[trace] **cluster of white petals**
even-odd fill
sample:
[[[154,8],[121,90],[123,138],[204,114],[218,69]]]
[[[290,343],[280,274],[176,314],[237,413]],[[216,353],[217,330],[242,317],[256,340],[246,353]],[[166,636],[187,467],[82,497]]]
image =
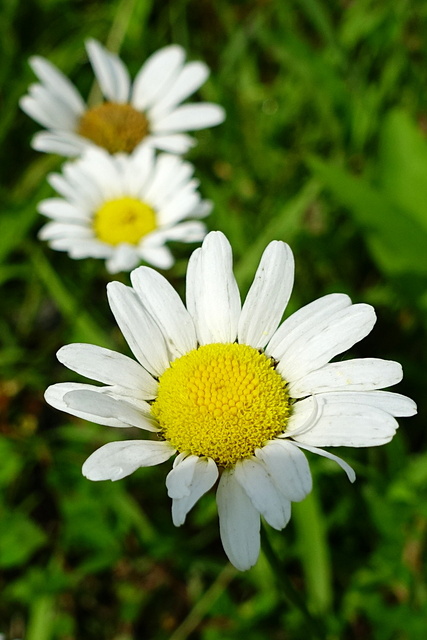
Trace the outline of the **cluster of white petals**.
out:
[[[87,53],[97,81],[106,100],[114,104],[122,105],[127,104],[145,115],[148,122],[148,134],[140,143],[171,153],[184,154],[194,143],[193,138],[184,132],[202,129],[219,124],[225,119],[224,110],[218,105],[210,103],[193,103],[181,104],[205,82],[209,74],[208,66],[198,61],[185,63],[185,52],[181,46],[170,45],[157,51],[146,60],[132,83],[127,68],[119,57],[106,49],[96,40],[91,39],[86,42]],[[30,59],[31,66],[40,82],[30,86],[28,94],[20,99],[20,107],[31,117],[48,130],[35,135],[31,146],[40,151],[55,153],[65,156],[80,156],[85,149],[95,146],[92,141],[78,133],[80,120],[88,108],[79,92],[63,73],[43,57],[35,56]]]
[[[399,363],[372,358],[329,362],[372,331],[376,318],[373,308],[366,304],[355,304],[344,294],[327,295],[307,305],[280,323],[293,287],[294,265],[291,249],[283,242],[271,242],[265,251],[243,306],[233,273],[231,247],[221,232],[212,232],[206,237],[202,246],[192,254],[187,271],[186,307],[171,285],[157,272],[147,267],[139,267],[131,273],[132,288],[113,281],[108,286],[108,297],[113,314],[136,360],[93,345],[76,344],[63,347],[58,353],[59,360],[69,368],[102,384],[64,383],[50,386],[45,397],[52,406],[81,418],[109,426],[123,428],[135,427],[152,433],[153,438],[112,442],[95,451],[83,465],[83,474],[91,480],[117,480],[130,474],[140,467],[158,465],[178,452],[165,483],[171,500],[174,525],[180,526],[197,500],[219,480],[216,494],[222,543],[229,559],[239,570],[247,570],[257,561],[260,547],[260,515],[276,530],[285,527],[291,515],[291,501],[301,501],[311,489],[312,480],[304,449],[335,460],[353,482],[355,473],[343,460],[319,447],[341,446],[364,447],[381,445],[390,441],[398,426],[395,417],[412,415],[417,411],[414,402],[407,397],[379,389],[396,384],[403,376]],[[232,466],[220,469],[212,459],[175,450],[168,441],[155,439],[160,427],[151,413],[151,402],[156,398],[159,378],[174,360],[203,345],[235,342],[248,345],[274,359],[279,373],[287,382],[293,408],[284,432]]]
[[[130,271],[142,260],[158,268],[166,269],[171,267],[174,261],[170,249],[164,244],[168,241],[200,242],[206,234],[205,225],[199,220],[211,212],[211,202],[202,200],[197,190],[199,182],[193,178],[194,166],[172,154],[163,153],[156,156],[152,148],[143,145],[132,154],[111,155],[99,148],[88,149],[81,159],[66,163],[61,174],[55,173],[48,177],[49,182],[61,197],[49,198],[39,203],[38,211],[52,219],[40,230],[40,238],[48,241],[52,249],[67,252],[74,259],[90,257],[105,259],[108,272]],[[97,237],[94,226],[95,215],[102,205],[126,197],[148,204],[155,213],[156,229],[142,236],[138,243],[121,242],[117,244],[108,243]]]

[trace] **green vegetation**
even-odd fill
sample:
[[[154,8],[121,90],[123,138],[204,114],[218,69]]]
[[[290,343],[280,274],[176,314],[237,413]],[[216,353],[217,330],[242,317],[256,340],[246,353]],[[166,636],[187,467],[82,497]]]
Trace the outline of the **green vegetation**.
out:
[[[311,637],[300,610],[288,601],[264,555],[253,570],[240,574],[227,564],[219,539],[214,495],[206,495],[190,514],[184,527],[173,528],[164,482],[169,465],[140,470],[119,483],[92,483],[81,477],[81,463],[96,447],[122,434],[58,413],[45,404],[42,393],[49,384],[74,379],[54,358],[58,347],[74,341],[91,342],[123,351],[125,347],[108,308],[104,287],[109,278],[100,260],[74,261],[42,244],[35,235],[45,219],[36,212],[37,201],[54,194],[44,179],[62,160],[30,150],[29,140],[38,128],[16,105],[34,78],[26,62],[31,54],[46,56],[68,74],[86,97],[91,89],[92,76],[82,44],[89,35],[119,51],[134,75],[150,52],[173,41],[186,47],[189,58],[207,61],[212,73],[198,97],[224,105],[228,117],[223,125],[198,133],[198,145],[187,156],[195,165],[203,196],[215,202],[208,226],[225,232],[233,245],[240,287],[247,289],[265,244],[273,238],[288,241],[296,256],[297,272],[290,310],[335,290],[375,305],[379,320],[372,334],[352,350],[352,355],[399,360],[406,375],[398,390],[419,402],[420,415],[400,421],[401,428],[392,443],[378,449],[338,451],[356,470],[359,480],[350,486],[343,472],[330,461],[309,456],[316,491],[295,509],[294,517],[284,532],[266,532],[288,578],[313,613],[321,616],[325,640],[419,640],[424,634],[427,615],[427,589],[424,562],[427,532],[426,346],[427,311],[427,4],[422,0],[234,0],[113,0],[106,2],[71,0],[5,0],[0,7],[1,79],[0,159],[2,170],[0,225],[1,316],[0,321],[0,634],[27,640],[298,640]],[[177,265],[166,275],[182,293],[187,260],[192,248],[176,244]]]

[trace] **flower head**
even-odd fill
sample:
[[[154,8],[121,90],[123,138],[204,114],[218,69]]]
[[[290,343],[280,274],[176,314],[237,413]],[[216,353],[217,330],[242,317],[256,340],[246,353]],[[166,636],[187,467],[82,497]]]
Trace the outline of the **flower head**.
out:
[[[105,100],[96,106],[88,107],[75,87],[57,68],[45,59],[37,56],[30,59],[30,65],[41,83],[30,86],[29,93],[20,100],[21,108],[32,118],[49,131],[37,133],[32,142],[33,147],[40,151],[57,153],[66,156],[80,155],[87,146],[99,146],[111,153],[125,152],[130,153],[141,144],[146,144],[162,150],[174,153],[185,153],[194,143],[194,139],[183,132],[201,129],[221,123],[224,119],[224,109],[212,103],[180,104],[203,84],[209,75],[208,67],[202,62],[185,63],[185,53],[181,46],[171,45],[160,49],[147,59],[132,83],[125,65],[117,55],[110,52],[95,40],[91,39],[85,43],[89,59]]]
[[[51,184],[62,197],[46,199],[38,204],[38,211],[53,219],[40,230],[40,237],[48,242],[53,249],[67,251],[72,258],[92,257],[105,259],[107,268],[110,272],[129,271],[143,260],[159,268],[171,268],[174,258],[164,243],[170,240],[193,242],[201,241],[206,233],[205,225],[199,220],[185,220],[206,216],[211,211],[211,202],[202,200],[197,190],[198,182],[193,177],[193,166],[174,155],[163,153],[156,158],[151,147],[142,147],[130,155],[121,154],[113,156],[100,149],[90,149],[80,159],[64,164],[63,174],[51,174],[48,178]]]
[[[285,527],[290,517],[292,501],[301,501],[311,489],[311,477],[304,449],[337,461],[353,482],[355,473],[342,459],[318,447],[331,446],[373,447],[390,441],[398,425],[394,416],[408,416],[417,412],[414,402],[405,396],[377,389],[399,383],[403,373],[399,363],[377,359],[358,359],[329,363],[331,359],[369,334],[375,322],[374,309],[367,304],[353,304],[346,294],[329,294],[307,305],[279,324],[291,293],[294,270],[292,251],[284,242],[272,242],[267,246],[243,307],[232,269],[231,246],[219,231],[207,235],[202,246],[191,255],[187,274],[186,308],[171,285],[155,271],[143,266],[131,272],[132,288],[114,281],[107,286],[111,309],[137,361],[92,345],[76,344],[63,347],[58,353],[59,360],[70,368],[107,386],[70,383],[52,385],[45,394],[50,405],[83,418],[114,427],[135,427],[152,432],[154,438],[108,443],[93,453],[83,465],[83,474],[91,480],[119,480],[141,467],[159,464],[178,453],[165,483],[172,501],[173,524],[180,526],[195,503],[220,477],[216,494],[222,543],[231,562],[240,570],[249,569],[257,560],[260,544],[260,515],[277,530]]]

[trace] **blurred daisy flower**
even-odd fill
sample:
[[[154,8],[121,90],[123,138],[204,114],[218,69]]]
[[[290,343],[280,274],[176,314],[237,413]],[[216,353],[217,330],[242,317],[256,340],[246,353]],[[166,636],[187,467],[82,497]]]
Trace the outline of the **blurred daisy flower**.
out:
[[[182,47],[173,44],[156,51],[143,65],[132,83],[127,69],[120,58],[106,49],[96,40],[90,39],[86,44],[88,56],[105,101],[95,107],[88,107],[75,87],[58,69],[44,58],[35,56],[30,59],[30,65],[41,83],[30,86],[28,95],[21,98],[20,106],[29,116],[49,130],[35,135],[31,146],[40,151],[56,153],[65,156],[78,156],[89,146],[96,145],[105,149],[110,153],[131,152],[141,143],[146,143],[158,149],[178,154],[185,153],[194,143],[194,139],[183,132],[201,129],[221,123],[225,117],[223,108],[212,103],[180,104],[203,84],[209,75],[208,66],[198,61],[185,63],[185,53]]]
[[[113,156],[102,150],[94,148],[87,151],[82,158],[65,164],[62,174],[50,174],[47,179],[61,197],[50,198],[39,202],[38,211],[52,219],[40,230],[39,237],[48,241],[51,248],[67,252],[74,259],[91,257],[105,259],[107,270],[111,273],[130,270],[143,261],[163,269],[170,268],[174,262],[173,256],[165,243],[171,240],[183,242],[200,242],[206,234],[206,226],[199,220],[186,220],[208,215],[211,210],[211,202],[202,200],[197,190],[198,181],[192,178],[194,166],[174,155],[163,153],[156,158],[153,150],[149,147],[142,147],[130,155],[120,154]]]
[[[353,304],[346,294],[329,294],[305,306],[279,324],[293,287],[294,265],[291,249],[282,241],[268,244],[243,307],[232,269],[231,247],[221,232],[211,232],[192,256],[188,264],[186,308],[172,286],[156,271],[142,266],[131,273],[132,288],[114,281],[108,285],[108,297],[113,314],[136,360],[89,344],[72,344],[59,349],[58,359],[69,368],[106,386],[72,383],[55,384],[46,390],[46,399],[52,406],[87,420],[114,427],[136,427],[153,433],[154,438],[111,442],[94,452],[83,465],[83,475],[92,480],[119,480],[141,467],[158,465],[178,453],[165,482],[172,501],[172,520],[178,527],[199,498],[219,480],[216,496],[222,543],[229,560],[240,570],[248,570],[257,560],[260,547],[260,515],[274,528],[280,530],[289,522],[292,501],[301,501],[311,489],[312,481],[304,450],[335,460],[353,482],[355,474],[345,461],[319,447],[329,446],[371,447],[389,442],[398,426],[394,416],[411,416],[417,411],[414,402],[405,396],[377,389],[396,384],[403,376],[399,363],[377,359],[358,359],[329,363],[331,359],[369,334],[376,320],[373,308],[366,304]]]

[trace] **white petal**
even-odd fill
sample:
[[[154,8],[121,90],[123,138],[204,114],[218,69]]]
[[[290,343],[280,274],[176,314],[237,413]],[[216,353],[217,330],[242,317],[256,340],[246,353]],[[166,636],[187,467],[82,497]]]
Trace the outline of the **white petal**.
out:
[[[144,369],[138,363],[126,356],[104,348],[89,344],[74,343],[63,347],[57,352],[57,359],[66,366],[79,374],[108,385],[116,385],[125,387],[131,390],[135,390],[135,394],[141,399],[151,399],[156,397],[158,388],[158,382]]]
[[[302,501],[312,489],[312,480],[308,462],[304,454],[295,445],[288,441],[284,440],[273,440],[262,448],[256,450],[255,454],[257,458],[263,462],[276,487],[291,501]]]
[[[336,314],[340,310],[351,305],[351,300],[346,294],[329,294],[318,299],[304,306],[287,318],[276,331],[266,348],[266,354],[273,357],[277,360],[283,358],[288,349],[306,330],[307,326],[311,328],[314,325]]]
[[[375,446],[387,443],[391,440],[398,426],[394,417],[382,410],[376,407],[349,401],[343,401],[331,402],[324,401],[321,414],[315,425],[303,432],[296,433],[292,431],[293,422],[289,421],[286,434],[297,442],[320,447],[327,446],[351,446],[356,447]],[[308,399],[297,403],[306,403]]]
[[[191,179],[194,172],[194,166],[188,162],[185,162],[173,155],[168,153],[163,153],[158,156],[156,167],[155,186],[151,195],[147,190],[147,197],[153,196],[153,201],[156,207],[159,209],[167,204],[173,194],[179,190]]]
[[[152,132],[161,134],[176,133],[183,131],[193,131],[220,124],[225,120],[225,112],[223,108],[218,105],[209,103],[201,103],[199,104],[186,104],[178,107],[172,112],[155,120],[152,124]]]
[[[111,257],[107,260],[106,265],[107,271],[112,274],[115,274],[121,272],[129,272],[139,264],[141,260],[140,259],[139,253],[135,246],[126,243],[122,243],[114,247]]]
[[[38,212],[55,220],[63,222],[88,221],[90,220],[90,216],[86,211],[63,199],[59,198],[48,198],[38,203],[37,208]]]
[[[94,147],[87,150],[80,160],[73,162],[69,162],[64,165],[63,171],[63,175],[74,188],[74,189],[85,193],[85,198],[89,199],[94,209],[96,209],[110,199],[115,199],[127,194],[124,193],[121,167],[117,158],[108,154],[105,150]]]
[[[42,132],[36,134],[31,141],[31,146],[38,151],[57,154],[68,157],[72,157],[80,155],[86,149],[93,146],[93,143],[80,136],[79,136],[72,132],[52,131]]]
[[[154,150],[147,145],[139,145],[131,155],[115,155],[116,163],[122,163],[120,174],[122,186],[122,193],[145,201],[144,195],[146,190],[150,184],[152,179],[152,175],[155,165],[155,161]]]
[[[180,173],[181,165],[184,164],[180,158],[171,154],[163,153],[158,156],[150,182],[144,192],[145,199],[152,204],[158,209],[164,199],[167,203],[176,190],[174,186],[175,180],[175,176]],[[193,167],[188,163],[184,163],[191,168],[189,178],[194,171]]]
[[[49,242],[49,245],[54,249],[60,251],[68,251],[70,256],[74,259],[80,259],[89,257],[96,258],[108,258],[112,249],[110,246],[93,239],[80,239],[77,241],[72,238],[58,238]]]
[[[192,217],[200,218],[204,218],[208,216],[212,212],[213,208],[213,202],[208,200],[200,200],[200,201],[195,209],[191,211],[191,214],[188,214]]]
[[[220,343],[231,343],[235,341],[240,310],[240,295],[232,269],[232,256],[231,247],[225,236],[220,232],[211,232],[206,237],[200,250],[192,253],[187,270],[187,307],[196,327],[199,344]]]
[[[194,185],[189,183],[186,189],[182,190],[171,199],[166,206],[161,209],[158,213],[159,224],[163,227],[172,226],[180,221],[184,218],[189,217],[198,206],[200,202],[200,194],[196,192]]]
[[[47,60],[38,56],[32,56],[29,61],[34,72],[46,87],[54,94],[61,96],[69,105],[77,115],[82,113],[85,108],[85,104],[80,94],[75,87],[63,73]]]
[[[31,85],[29,90],[30,98],[34,99],[39,107],[50,121],[49,128],[54,129],[63,129],[66,131],[74,131],[81,116],[81,109],[76,110],[74,106],[70,105],[66,97],[60,93],[53,93],[44,85],[37,85]]]
[[[270,339],[278,326],[289,299],[292,290],[294,277],[294,261],[292,252],[288,245],[282,242],[275,241],[270,243],[263,254],[252,285],[245,300],[239,320],[238,333],[239,343],[247,344],[255,348],[263,348]]]
[[[299,380],[289,385],[289,392],[292,397],[298,398],[317,393],[322,393],[330,391],[369,391],[375,389],[392,386],[401,380],[403,375],[401,365],[397,362],[371,358],[355,359],[327,364],[323,367],[309,373]]]
[[[197,314],[197,304],[200,285],[200,273],[202,256],[201,255],[201,248],[197,248],[191,255],[188,262],[186,276],[186,307],[194,321]]]
[[[185,58],[184,50],[179,45],[170,45],[159,50],[149,57],[138,73],[134,81],[131,102],[136,109],[144,110],[151,106],[156,100],[160,98],[173,82],[181,68]]]
[[[341,458],[329,452],[319,448],[295,442],[296,446],[331,460],[337,463],[345,472],[350,482],[354,482],[356,478],[356,474],[350,465]]]
[[[129,100],[130,84],[129,74],[125,66],[119,57],[105,49],[97,40],[91,39],[86,42],[86,48],[89,58],[102,92],[107,99],[113,102],[121,103],[125,103]]]
[[[147,412],[145,413],[135,408],[133,404],[124,400],[114,398],[106,393],[88,389],[71,390],[63,396],[63,400],[66,406],[73,412],[78,411],[90,416],[90,421],[109,426],[123,427],[124,428],[131,426],[151,431],[158,431],[158,426],[149,412],[149,406],[147,403]],[[109,421],[114,420],[117,424],[111,425],[106,423],[105,420]]]
[[[187,514],[201,497],[213,486],[217,479],[218,475],[218,469],[215,463],[212,459],[202,459],[197,456],[191,456],[185,458],[180,464],[176,465],[168,475],[166,481],[166,485],[168,489],[168,495],[173,499],[172,508],[172,515],[174,526],[181,526],[184,522]]]
[[[305,329],[301,328],[300,333],[289,346],[284,356],[279,361],[277,369],[286,380],[290,383],[323,366],[333,358],[351,347],[371,332],[376,320],[375,310],[368,304],[355,304],[336,313],[322,322],[315,322],[314,320],[306,325]]]
[[[188,497],[190,494],[190,487],[194,474],[195,467],[199,458],[194,455],[182,455],[179,462],[175,461],[172,469],[168,474],[166,481],[166,487],[168,492],[168,496],[173,499],[179,499]]]
[[[225,469],[222,474],[216,495],[220,527],[220,533],[224,550],[230,561],[238,570],[244,571],[252,567],[257,561],[260,549],[260,515],[235,477],[233,469]]]
[[[84,476],[93,481],[110,480],[115,481],[123,478],[131,474],[138,468],[153,466],[160,464],[168,459],[174,454],[175,450],[166,442],[131,440],[133,441],[110,442],[96,450],[85,462],[82,468],[82,472]]]
[[[180,452],[182,453],[178,453],[173,462],[173,468],[174,468],[180,464],[184,459],[188,457],[189,454],[186,452]]]
[[[205,82],[209,74],[209,69],[204,63],[195,61],[186,64],[182,69],[168,89],[163,95],[161,99],[157,101],[149,113],[150,119],[155,119],[164,114],[170,112],[173,108],[192,94]]]
[[[38,123],[43,126],[49,127],[51,123],[50,116],[45,113],[42,107],[34,97],[29,95],[26,95],[20,98],[19,103],[21,110]]]
[[[238,461],[235,467],[235,477],[250,499],[255,508],[265,519],[268,524],[278,530],[283,529],[289,521],[291,513],[291,507],[289,499],[285,497],[283,493],[279,492],[271,477],[262,462],[255,458]]]
[[[88,194],[84,193],[84,189],[76,191],[75,187],[69,181],[65,174],[52,173],[47,176],[48,182],[58,193],[68,200],[74,205],[78,207],[83,207],[92,206],[92,203],[88,199]],[[64,165],[64,169],[66,169],[66,165]]]
[[[196,333],[192,319],[181,300],[178,294],[165,278],[156,271],[148,267],[140,267],[132,272],[131,277],[132,285],[142,301],[144,306],[148,311],[162,331],[168,349],[173,359],[183,355],[197,347]]]
[[[323,395],[314,395],[309,397],[302,401],[295,402],[292,406],[292,412],[289,419],[284,437],[287,437],[286,433],[291,431],[293,435],[307,432],[317,423],[322,414],[324,402]]]
[[[171,268],[175,261],[173,255],[167,246],[151,246],[145,241],[140,244],[139,253],[143,261],[157,268],[165,270]],[[148,235],[146,239],[148,241]]]
[[[190,136],[185,134],[157,135],[148,136],[144,140],[145,143],[153,146],[154,148],[171,153],[183,154],[196,145],[196,140]]]
[[[43,85],[36,84],[29,87],[29,94],[20,99],[20,107],[24,112],[43,126],[50,128],[54,128],[63,129],[71,131],[75,128],[78,117],[72,109],[61,98],[50,93]]]
[[[327,404],[338,404],[344,401],[349,403],[353,403],[359,405],[368,405],[382,410],[396,417],[408,417],[416,414],[417,410],[415,402],[408,397],[400,394],[391,392],[374,390],[369,392],[350,392],[326,393],[321,396]]]
[[[91,391],[99,394],[103,393],[103,388],[81,383],[59,383],[48,387],[45,393],[45,399],[47,403],[57,409],[82,419],[94,422],[94,417],[92,413],[85,412],[82,408],[78,409],[72,409],[64,400],[65,395],[73,391]],[[119,427],[127,426],[120,421],[113,417],[103,418],[98,417],[95,421],[106,426]]]
[[[130,348],[141,365],[155,376],[161,375],[169,365],[167,349],[161,331],[153,319],[143,307],[136,293],[130,288],[118,282],[110,282],[107,286],[107,293],[110,307],[119,326]]]
[[[164,237],[164,241],[176,241],[190,243],[199,242],[203,240],[207,233],[207,227],[201,222],[192,220],[190,221],[185,221],[177,224],[170,228],[167,228],[158,232]]]
[[[201,197],[197,190],[199,185],[199,181],[193,178],[186,183],[178,187],[161,207],[158,207],[162,224],[171,224],[184,217],[196,207],[201,198]],[[178,209],[185,209],[185,212],[175,211]]]
[[[64,237],[68,239],[73,239],[77,242],[81,239],[93,238],[93,233],[84,222],[67,223],[59,222],[49,222],[40,229],[38,237],[43,240],[51,240],[57,238]]]

